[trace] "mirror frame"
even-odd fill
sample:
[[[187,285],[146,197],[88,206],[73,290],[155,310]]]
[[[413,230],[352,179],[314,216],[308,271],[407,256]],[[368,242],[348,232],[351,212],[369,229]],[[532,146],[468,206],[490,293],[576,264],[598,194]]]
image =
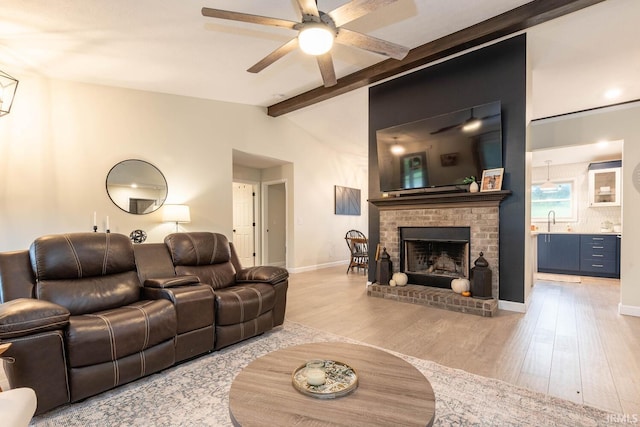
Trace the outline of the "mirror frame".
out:
[[[126,159],[114,165],[109,171],[106,178],[105,185],[107,193],[110,199],[117,207],[125,212],[135,215],[145,215],[157,211],[165,203],[168,192],[168,187],[166,179],[163,173],[154,165],[146,161],[138,159]],[[124,197],[118,197],[118,193],[113,191],[115,186],[124,188],[128,187],[137,188],[135,178],[143,178],[142,172],[140,168],[145,168],[147,173],[154,174],[153,179],[158,181],[142,187],[138,192],[143,197],[126,197],[133,194],[124,194]],[[134,180],[120,183],[113,181],[114,174],[122,173],[124,171],[127,175],[131,175]],[[131,200],[138,199],[144,205],[148,205],[143,212],[135,211],[131,211]],[[144,191],[158,191],[158,197],[152,197],[144,194]],[[128,205],[120,199],[125,197],[128,199]],[[110,177],[113,179],[110,184]]]

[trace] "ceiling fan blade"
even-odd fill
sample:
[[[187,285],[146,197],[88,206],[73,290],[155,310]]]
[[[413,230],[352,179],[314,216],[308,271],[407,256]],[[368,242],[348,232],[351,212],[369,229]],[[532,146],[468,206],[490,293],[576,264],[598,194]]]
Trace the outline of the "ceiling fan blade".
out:
[[[300,23],[281,19],[249,14],[203,7],[201,12],[203,16],[237,21],[273,26],[282,27],[290,29],[294,29]]]
[[[441,128],[436,130],[437,131],[430,132],[431,135],[435,135],[441,133],[446,132],[453,129],[458,128],[459,128],[463,125],[461,124],[455,124],[457,125],[452,125]]]
[[[308,15],[312,16],[319,17],[319,11],[315,0],[297,0],[301,13],[303,16]]]
[[[398,0],[353,0],[339,7],[328,13],[335,23],[336,27],[339,27],[360,17],[374,11],[379,8],[396,2]]]
[[[332,58],[330,53],[325,53],[325,54],[317,56],[317,60],[325,87],[336,86],[337,82]]]
[[[347,45],[353,46],[376,53],[390,57],[394,59],[401,60],[408,54],[409,50],[408,48],[383,40],[379,39],[357,32],[345,29],[346,28],[340,28],[336,37],[336,42]]]
[[[261,71],[288,53],[297,48],[298,44],[298,40],[297,37],[292,39],[272,52],[264,58],[254,65],[246,71],[253,73],[257,73]]]

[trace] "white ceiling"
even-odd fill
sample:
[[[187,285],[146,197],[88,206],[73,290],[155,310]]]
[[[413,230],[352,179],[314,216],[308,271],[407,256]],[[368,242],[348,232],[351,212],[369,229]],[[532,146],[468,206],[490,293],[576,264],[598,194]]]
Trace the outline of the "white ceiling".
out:
[[[266,106],[321,85],[321,79],[315,60],[295,51],[258,74],[249,74],[245,70],[296,34],[286,29],[205,18],[199,13],[203,6],[299,21],[295,0],[138,0],[134,1],[60,0],[2,0],[0,20],[0,69],[18,78],[33,74],[62,79],[262,106]],[[640,31],[640,0],[609,0],[528,30],[532,68],[532,107],[533,119],[640,98]],[[526,0],[399,0],[393,4],[350,23],[346,27],[412,48],[524,4]],[[308,130],[320,140],[346,152],[366,154],[367,138],[367,89],[363,88],[283,116]],[[386,58],[350,47],[337,46],[333,54],[338,78],[378,62]],[[614,85],[624,90],[620,98],[613,100],[602,99],[603,91]],[[329,11],[347,2],[343,0],[318,0],[320,10]]]

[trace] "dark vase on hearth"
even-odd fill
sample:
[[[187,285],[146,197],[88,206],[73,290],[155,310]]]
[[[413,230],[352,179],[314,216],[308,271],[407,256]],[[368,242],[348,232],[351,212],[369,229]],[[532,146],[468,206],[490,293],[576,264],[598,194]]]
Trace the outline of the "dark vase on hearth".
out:
[[[392,262],[389,255],[386,250],[386,247],[383,247],[382,253],[377,261],[376,270],[376,279],[377,283],[384,285],[389,285],[389,281],[391,280],[393,270],[392,266]]]
[[[492,299],[492,272],[487,261],[483,256],[483,252],[480,252],[480,256],[475,260],[474,265],[475,265],[471,270],[471,290],[473,298],[486,299]]]

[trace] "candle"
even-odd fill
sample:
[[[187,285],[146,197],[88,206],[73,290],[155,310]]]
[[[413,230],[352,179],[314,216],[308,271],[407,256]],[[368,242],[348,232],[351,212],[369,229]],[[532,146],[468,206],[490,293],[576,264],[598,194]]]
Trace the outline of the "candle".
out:
[[[324,368],[324,361],[311,361],[306,364],[306,368],[305,372],[307,383],[312,386],[318,386],[324,384],[326,381],[326,376]]]
[[[96,211],[94,211],[93,214],[93,223],[94,227],[97,226],[97,218]]]

